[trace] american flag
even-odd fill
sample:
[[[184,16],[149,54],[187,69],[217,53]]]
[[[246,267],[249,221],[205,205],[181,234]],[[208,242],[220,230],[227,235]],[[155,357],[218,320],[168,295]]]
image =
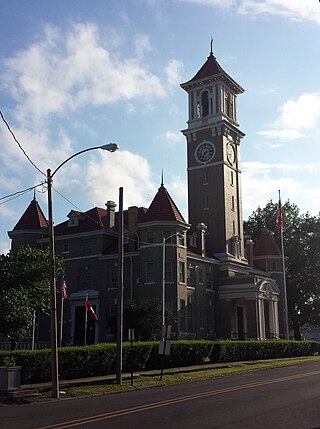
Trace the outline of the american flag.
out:
[[[282,230],[281,229],[283,225],[283,221],[282,210],[281,201],[279,198],[278,209],[276,220],[276,224],[278,228],[278,230]]]
[[[61,290],[61,295],[63,300],[67,298],[67,286],[64,278],[62,283]]]
[[[88,298],[86,298],[86,312],[90,314],[88,315],[93,319],[97,321],[98,319],[98,317],[93,308],[91,305],[91,304]]]

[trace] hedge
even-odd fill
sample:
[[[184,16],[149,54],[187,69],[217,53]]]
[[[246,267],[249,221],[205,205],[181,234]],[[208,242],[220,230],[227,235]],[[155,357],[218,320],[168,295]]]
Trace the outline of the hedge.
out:
[[[312,355],[320,352],[320,343],[309,341],[282,341],[278,340],[270,341],[201,341],[172,341],[170,356],[165,357],[165,368],[198,365],[208,363],[266,359]],[[71,379],[114,374],[116,363],[116,344],[100,344],[91,346],[73,347],[67,347],[59,349],[59,379]],[[0,352],[0,366],[4,356],[14,356],[17,365],[22,365],[21,384],[44,382],[51,381],[51,352],[49,348],[45,350],[4,352]],[[155,369],[161,369],[161,357],[158,353],[159,342],[133,343],[134,370]],[[130,371],[131,360],[130,358],[130,343],[123,343],[123,371]]]

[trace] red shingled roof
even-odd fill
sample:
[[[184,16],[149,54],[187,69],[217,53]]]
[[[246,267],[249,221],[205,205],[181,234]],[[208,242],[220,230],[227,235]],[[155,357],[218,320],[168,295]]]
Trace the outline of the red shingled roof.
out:
[[[18,222],[13,229],[13,231],[22,230],[40,230],[48,227],[48,223],[37,201],[33,199],[23,214]]]
[[[177,221],[185,223],[185,221],[179,210],[164,186],[162,184],[146,212],[142,222],[157,221]]]
[[[260,236],[256,242],[254,246],[253,253],[254,257],[261,256],[281,256],[281,252],[272,235],[268,232],[263,232]]]
[[[103,209],[104,208],[95,207],[83,213],[74,211],[72,211],[73,215],[79,214],[79,224],[72,227],[68,226],[69,220],[66,221],[56,226],[55,227],[55,235],[58,236],[68,234],[72,234],[84,232],[91,231],[99,230],[106,225],[107,214],[107,210]]]
[[[187,90],[187,86],[196,81],[200,80],[204,80],[211,77],[218,76],[220,79],[225,80],[232,86],[236,93],[241,93],[245,90],[239,85],[225,72],[217,61],[212,52],[211,52],[207,60],[204,64],[192,79],[180,85],[183,89]]]

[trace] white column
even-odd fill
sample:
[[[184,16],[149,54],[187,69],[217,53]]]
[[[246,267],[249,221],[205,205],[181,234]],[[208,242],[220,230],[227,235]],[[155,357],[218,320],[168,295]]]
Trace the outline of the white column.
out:
[[[262,299],[258,299],[259,313],[260,332],[260,339],[264,340],[265,338],[265,323],[264,306],[264,302]]]

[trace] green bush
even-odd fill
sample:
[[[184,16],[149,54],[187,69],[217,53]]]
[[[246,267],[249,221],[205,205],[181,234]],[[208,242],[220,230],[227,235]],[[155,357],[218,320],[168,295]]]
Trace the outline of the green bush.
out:
[[[170,356],[165,357],[164,368],[200,365],[207,361],[216,362],[225,362],[306,356],[320,352],[320,343],[309,341],[281,341],[277,340],[269,341],[203,341],[172,341]],[[73,347],[66,347],[59,350],[59,379],[71,379],[115,374],[116,360],[116,344],[100,344],[91,346]],[[21,384],[47,382],[51,381],[51,352],[49,348],[45,350],[4,352],[0,352],[0,364],[9,359],[14,359],[17,366],[22,366]],[[160,369],[162,364],[162,357],[158,354],[159,342],[138,342],[133,344],[134,370],[155,369]],[[130,343],[123,343],[123,371],[130,371],[131,366]]]

